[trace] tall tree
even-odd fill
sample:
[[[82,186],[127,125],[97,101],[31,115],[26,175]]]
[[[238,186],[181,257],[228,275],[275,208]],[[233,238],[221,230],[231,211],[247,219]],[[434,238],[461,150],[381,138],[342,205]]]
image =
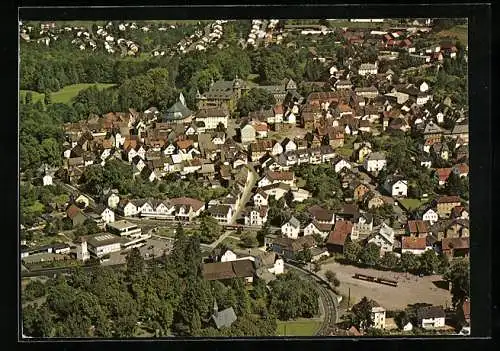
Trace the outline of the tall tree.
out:
[[[345,244],[344,249],[344,255],[345,257],[348,261],[357,263],[359,258],[362,251],[362,248],[359,243],[351,241],[349,241]]]
[[[367,265],[372,266],[376,265],[380,259],[380,247],[374,243],[368,243],[362,250],[360,256],[361,262]]]
[[[372,301],[371,301],[365,296],[356,304],[352,306],[351,313],[351,321],[353,325],[360,329],[367,329],[371,327],[374,323],[371,312],[373,305]]]
[[[451,283],[451,287],[452,301],[455,307],[460,305],[470,294],[470,268],[468,259],[457,259],[452,261],[447,271],[444,276],[444,279]]]

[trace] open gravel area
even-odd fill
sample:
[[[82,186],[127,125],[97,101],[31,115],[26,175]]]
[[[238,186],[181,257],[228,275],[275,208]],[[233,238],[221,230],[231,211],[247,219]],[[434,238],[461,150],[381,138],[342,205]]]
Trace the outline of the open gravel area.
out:
[[[445,307],[451,305],[451,295],[449,291],[439,287],[439,283],[443,278],[439,275],[420,277],[409,274],[392,272],[380,271],[373,269],[360,268],[348,265],[341,265],[338,263],[334,262],[324,264],[318,275],[323,276],[327,269],[336,272],[337,276],[341,283],[339,290],[341,294],[348,297],[350,287],[351,305],[355,303],[365,296],[374,300],[384,307],[389,310],[402,310],[409,304],[424,302]],[[364,281],[353,278],[356,273],[369,275],[398,281],[398,287],[387,286],[382,284]]]

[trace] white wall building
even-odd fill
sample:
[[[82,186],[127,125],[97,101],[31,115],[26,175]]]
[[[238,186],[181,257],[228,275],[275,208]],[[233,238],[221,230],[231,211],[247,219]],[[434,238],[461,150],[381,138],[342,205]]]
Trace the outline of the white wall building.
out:
[[[373,327],[379,329],[385,329],[386,311],[386,309],[380,306],[372,307],[371,314],[373,322]]]
[[[282,225],[281,230],[282,234],[288,237],[293,239],[297,239],[300,231],[300,223],[295,217],[291,217],[289,221]]]

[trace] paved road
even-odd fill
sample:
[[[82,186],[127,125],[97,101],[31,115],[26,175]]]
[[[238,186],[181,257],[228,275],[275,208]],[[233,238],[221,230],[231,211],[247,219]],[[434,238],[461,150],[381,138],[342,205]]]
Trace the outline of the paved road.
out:
[[[316,281],[318,290],[323,307],[325,315],[321,326],[316,333],[317,336],[326,336],[330,334],[330,330],[338,321],[339,314],[338,311],[338,303],[335,296],[334,297],[333,292],[325,287],[325,281],[311,272],[285,262],[285,266],[298,272],[303,275],[307,275],[308,276]]]
[[[257,174],[253,167],[251,166],[246,165],[245,167],[248,169],[249,173],[249,179],[247,179],[243,193],[241,197],[241,200],[233,216],[232,217],[230,224],[234,224],[236,220],[240,215],[246,204],[249,200],[251,195],[251,191],[255,185],[257,181]]]

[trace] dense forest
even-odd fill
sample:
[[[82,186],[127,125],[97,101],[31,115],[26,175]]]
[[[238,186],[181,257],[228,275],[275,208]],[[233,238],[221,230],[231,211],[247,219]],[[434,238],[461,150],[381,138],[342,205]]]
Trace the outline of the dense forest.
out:
[[[271,285],[271,290],[267,289],[264,281],[256,279],[250,288],[239,278],[221,281],[207,281],[202,278],[201,271],[202,256],[198,235],[187,236],[180,225],[176,232],[176,240],[171,254],[162,258],[163,263],[144,261],[136,248],[128,254],[126,266],[122,269],[99,267],[89,273],[77,268],[69,277],[60,275],[46,283],[35,281],[29,283],[23,293],[23,304],[46,295],[45,303],[24,306],[22,315],[25,334],[34,337],[134,337],[140,328],[149,331],[157,336],[275,336],[277,327],[277,318],[284,320],[300,317],[310,317],[318,313],[318,294],[312,282],[300,279],[292,272],[280,276]],[[238,319],[228,328],[216,329],[210,320],[215,300],[220,310],[232,307]]]

